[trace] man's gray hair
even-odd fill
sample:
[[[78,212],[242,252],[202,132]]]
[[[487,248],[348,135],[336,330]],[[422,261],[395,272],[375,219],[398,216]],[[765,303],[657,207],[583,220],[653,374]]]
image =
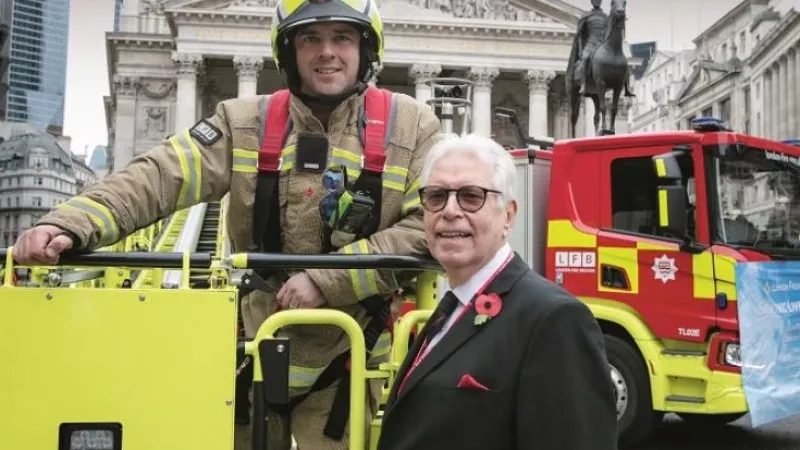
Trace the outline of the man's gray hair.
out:
[[[510,201],[515,199],[514,190],[516,179],[516,170],[513,158],[507,150],[493,139],[476,134],[468,134],[463,136],[453,135],[446,135],[432,147],[423,166],[421,177],[421,186],[427,186],[433,168],[442,157],[454,153],[471,153],[487,164],[494,168],[493,188],[502,192],[500,206],[504,206]]]

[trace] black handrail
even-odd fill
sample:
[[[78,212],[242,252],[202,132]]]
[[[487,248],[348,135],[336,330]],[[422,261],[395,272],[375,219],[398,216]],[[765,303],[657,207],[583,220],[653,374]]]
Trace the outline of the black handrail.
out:
[[[332,254],[302,255],[271,253],[243,253],[235,255],[246,255],[248,268],[306,269],[311,268],[321,269],[332,268],[413,270],[443,270],[435,259],[387,254],[351,255]],[[181,268],[183,264],[183,254],[178,252],[91,252],[79,254],[63,254],[56,266],[90,266],[152,268]],[[211,253],[189,253],[190,268],[210,268],[212,261]],[[0,247],[0,265],[5,261],[8,249]]]
[[[299,255],[264,253],[244,253],[247,257],[247,267],[256,269],[263,268],[300,269],[313,268],[317,269],[340,268],[365,269],[422,270],[442,270],[440,264],[429,257],[425,258],[387,254],[346,255],[336,254],[306,255]]]
[[[183,253],[149,252],[90,252],[88,253],[69,253],[61,256],[56,266],[85,266],[126,267],[147,268],[151,267],[164,268],[181,268],[183,263]],[[211,266],[212,259],[210,253],[190,253],[190,268],[207,268]],[[0,251],[0,264],[4,263],[7,256],[8,249],[3,247]]]

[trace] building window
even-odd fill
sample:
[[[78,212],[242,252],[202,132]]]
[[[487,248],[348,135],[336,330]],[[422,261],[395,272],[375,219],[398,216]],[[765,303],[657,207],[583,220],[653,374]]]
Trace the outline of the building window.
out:
[[[40,197],[33,197],[32,199],[34,208],[35,207],[41,207],[42,205],[42,198]]]
[[[745,86],[743,90],[744,116],[744,130],[745,134],[751,134],[751,100],[750,96],[751,94],[751,90],[749,86]]]
[[[712,117],[713,115],[713,108],[711,107],[707,107],[709,108],[704,109],[701,114],[701,117]]]
[[[731,98],[729,97],[724,99],[719,103],[720,115],[720,119],[726,124],[730,127],[731,113]]]
[[[36,180],[37,185],[43,185],[43,178],[41,177],[37,177]]]
[[[740,43],[739,48],[740,46],[741,53],[745,54],[747,52],[746,45],[746,33],[747,32],[743,31],[740,34]]]
[[[669,236],[663,233],[658,226],[658,216],[657,189],[659,181],[654,170],[651,155],[642,157],[622,158],[615,159],[611,164],[611,202],[612,228],[623,232],[673,238],[678,236]],[[694,209],[695,202],[692,190],[694,186],[694,177],[692,160],[690,155],[683,155],[677,159],[684,177],[683,182],[689,193],[689,205],[687,209],[689,229],[689,234],[694,237],[695,222]]]

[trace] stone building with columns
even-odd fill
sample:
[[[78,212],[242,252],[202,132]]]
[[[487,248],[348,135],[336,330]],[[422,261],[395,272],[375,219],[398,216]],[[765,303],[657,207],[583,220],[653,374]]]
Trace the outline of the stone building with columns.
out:
[[[748,62],[747,73],[752,108],[748,118],[752,124],[754,134],[779,139],[800,138],[800,58],[800,1],[796,6],[775,20],[774,25],[767,29],[762,38],[755,45]]]
[[[632,132],[687,129],[694,118],[708,116],[722,118],[732,130],[778,140],[800,137],[800,101],[796,100],[800,92],[800,0],[744,0],[694,39],[695,49],[674,54],[661,53],[657,64],[652,65],[637,84],[637,100],[634,105]],[[669,74],[669,82],[662,81],[664,74]]]
[[[488,3],[477,0],[379,0],[384,26],[386,46],[384,64],[376,82],[381,86],[425,100],[432,93],[425,81],[431,77],[456,77],[468,79],[473,83],[472,129],[510,145],[514,143],[513,130],[492,115],[493,106],[515,107],[525,130],[532,135],[567,137],[567,113],[563,78],[578,18],[583,11],[560,0],[499,0]],[[282,78],[272,62],[269,37],[273,0],[123,0],[118,31],[107,34],[108,64],[111,93],[105,100],[113,167],[123,167],[132,157],[153,146],[178,129],[190,126],[202,117],[212,114],[217,102],[234,97],[269,93],[283,87]],[[580,119],[578,135],[585,134]]]

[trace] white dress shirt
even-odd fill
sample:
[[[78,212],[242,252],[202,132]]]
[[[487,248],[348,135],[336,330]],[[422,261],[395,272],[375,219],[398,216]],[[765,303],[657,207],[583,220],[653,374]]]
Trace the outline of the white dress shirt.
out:
[[[458,299],[459,303],[438,334],[434,336],[426,347],[425,354],[436,345],[451,327],[459,317],[463,310],[472,298],[476,295],[478,291],[486,282],[502,265],[512,251],[510,245],[505,243],[498,251],[492,259],[463,284],[453,289],[450,288],[449,283],[445,279],[442,292],[446,292],[452,290]]]

